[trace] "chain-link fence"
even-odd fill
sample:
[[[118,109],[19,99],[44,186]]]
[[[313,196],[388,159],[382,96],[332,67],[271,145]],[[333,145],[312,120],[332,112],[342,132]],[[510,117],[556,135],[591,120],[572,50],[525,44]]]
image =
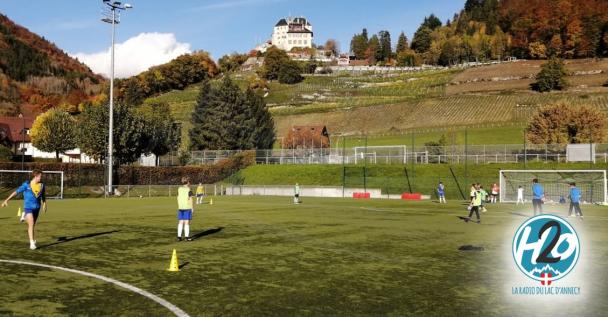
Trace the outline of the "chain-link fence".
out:
[[[498,145],[483,145],[427,146],[396,145],[392,146],[367,146],[363,145],[347,148],[280,149],[260,150],[255,150],[255,160],[257,164],[344,164],[348,165],[383,164],[465,164],[518,163],[531,162],[568,162],[567,155],[567,145],[526,145],[520,144]],[[201,165],[214,164],[232,156],[240,151],[209,151],[190,151],[188,164],[195,165]],[[588,159],[591,161],[608,163],[608,144],[596,144],[594,156]],[[163,166],[175,166],[180,164],[180,158],[174,153],[161,158],[159,163]]]

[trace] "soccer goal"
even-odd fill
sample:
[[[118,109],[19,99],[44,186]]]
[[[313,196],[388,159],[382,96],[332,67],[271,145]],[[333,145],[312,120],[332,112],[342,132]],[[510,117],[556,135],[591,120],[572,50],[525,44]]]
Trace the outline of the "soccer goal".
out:
[[[26,181],[30,180],[32,171],[14,170],[0,170],[0,195],[5,196],[9,194]],[[43,171],[43,182],[46,186],[45,190],[47,199],[63,199],[64,189],[64,171]]]
[[[355,163],[356,165],[359,161],[370,160],[374,163],[378,163],[395,164],[405,163],[407,159],[407,153],[406,146],[372,146],[364,147],[358,146],[360,147],[354,147]]]
[[[569,184],[574,182],[581,191],[582,197],[580,202],[593,203],[607,202],[607,181],[606,170],[501,170],[499,175],[500,179],[500,202],[517,202],[517,191],[520,185],[524,192],[524,198],[527,202],[532,200],[532,180],[536,178],[543,187],[545,192],[545,198],[549,201],[558,202],[563,198],[567,200],[569,193]]]

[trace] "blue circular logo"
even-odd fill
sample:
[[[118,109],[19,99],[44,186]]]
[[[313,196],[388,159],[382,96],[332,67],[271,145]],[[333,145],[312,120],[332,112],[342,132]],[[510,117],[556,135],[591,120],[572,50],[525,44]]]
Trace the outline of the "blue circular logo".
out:
[[[530,278],[541,282],[542,285],[549,285],[554,281],[561,279],[571,272],[577,263],[580,253],[580,242],[577,234],[571,225],[566,221],[558,216],[550,215],[540,215],[529,219],[520,226],[516,232],[513,241],[512,249],[513,257],[518,267],[524,274]]]

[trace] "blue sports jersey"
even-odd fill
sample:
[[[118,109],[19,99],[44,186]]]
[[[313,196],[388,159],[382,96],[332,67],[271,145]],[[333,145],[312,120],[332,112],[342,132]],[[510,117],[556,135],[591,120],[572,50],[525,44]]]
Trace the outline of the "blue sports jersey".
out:
[[[15,191],[19,194],[23,193],[24,201],[24,210],[36,210],[41,208],[41,202],[45,200],[45,185],[41,182],[41,188],[40,192],[37,197],[30,186],[30,181],[26,181]]]
[[[439,195],[443,195],[444,193],[444,187],[443,185],[439,185],[437,189],[437,191]]]
[[[544,190],[542,186],[539,184],[537,183],[532,186],[533,195],[533,199],[542,199],[542,198],[544,195]]]
[[[574,187],[570,189],[570,198],[573,203],[578,203],[580,202],[581,194],[580,190],[576,187]]]

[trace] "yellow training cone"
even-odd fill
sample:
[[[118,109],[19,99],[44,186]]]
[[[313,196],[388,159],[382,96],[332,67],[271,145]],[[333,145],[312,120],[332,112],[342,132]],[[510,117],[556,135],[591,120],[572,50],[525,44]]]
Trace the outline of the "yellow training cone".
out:
[[[21,217],[22,213],[21,207],[19,207],[17,215],[17,217]]]
[[[177,253],[175,249],[173,249],[173,252],[170,264],[168,271],[174,272],[178,272],[179,270],[179,265],[177,255]]]
[[[210,204],[211,205],[213,205],[213,200],[211,197]]]

